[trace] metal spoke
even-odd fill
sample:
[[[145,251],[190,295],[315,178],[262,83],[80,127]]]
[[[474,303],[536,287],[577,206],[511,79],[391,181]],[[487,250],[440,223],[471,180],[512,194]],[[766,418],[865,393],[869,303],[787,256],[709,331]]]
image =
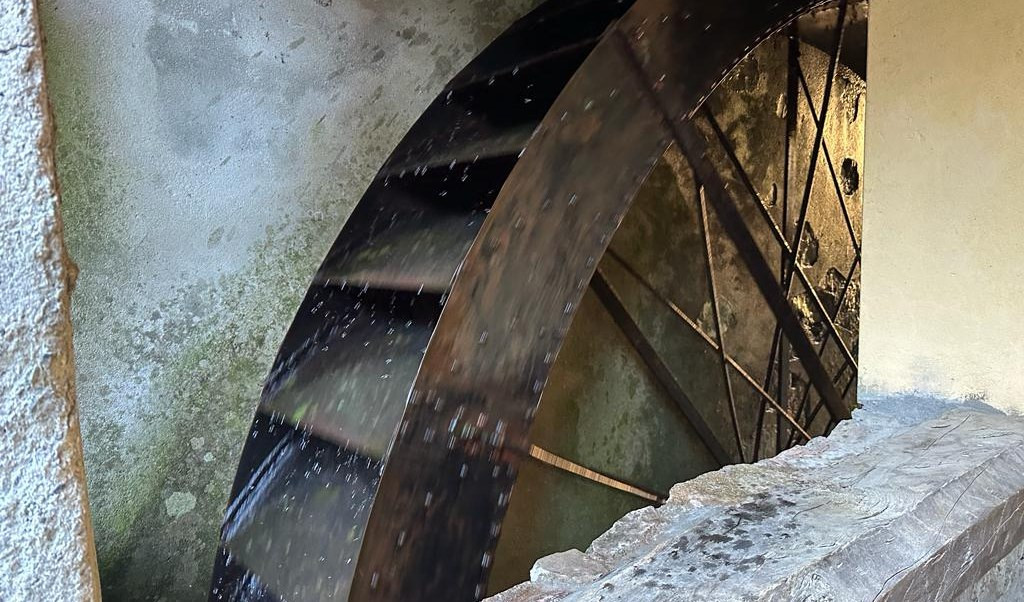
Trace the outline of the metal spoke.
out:
[[[849,410],[842,401],[829,378],[783,291],[779,287],[769,266],[737,208],[735,201],[707,156],[708,152],[707,144],[690,120],[683,122],[671,118],[659,100],[638,59],[622,35],[615,36],[623,53],[648,100],[662,115],[664,125],[676,144],[688,159],[697,178],[703,182],[720,222],[736,246],[767,303],[781,322],[813,382],[827,402],[830,412],[842,418],[849,417]]]
[[[793,267],[796,264],[806,225],[806,219],[820,152],[829,113],[829,107],[846,24],[847,0],[840,0],[838,7],[838,18],[833,51],[830,57],[820,115],[815,121],[816,125],[815,139],[811,151],[806,179],[802,194],[800,214],[797,223],[797,230],[793,238],[794,251],[789,260],[789,264],[786,274],[787,284],[791,283]]]
[[[861,251],[860,242],[852,222],[847,204],[838,179],[828,146],[827,141],[822,140],[822,149],[826,164],[828,168],[836,195],[853,248],[859,257]],[[798,77],[808,107],[814,120],[818,119],[807,81],[802,70],[798,67]]]
[[[796,230],[793,239],[793,250],[788,259],[788,264],[783,273],[785,293],[788,300],[792,292],[792,276],[795,269],[799,268],[799,255],[807,222],[807,215],[819,156],[823,141],[833,87],[844,35],[846,22],[847,0],[840,0],[833,51],[830,57],[820,115],[815,116],[816,131],[808,166],[808,170],[803,190]],[[856,369],[856,362],[821,303],[812,284],[801,277],[806,292],[814,299],[816,307],[824,319],[829,329],[835,336],[837,344],[848,362]],[[777,326],[776,330],[778,345],[782,345],[781,329]],[[799,62],[796,66],[799,75]]]
[[[609,476],[552,453],[536,445],[530,446],[529,456],[539,462],[615,490],[628,493],[659,505],[664,503],[668,498],[667,494],[652,491]]]
[[[855,256],[847,275],[842,290],[837,298],[835,310],[833,314],[833,320],[837,319],[845,302],[854,275],[860,264],[861,258],[859,254]],[[805,410],[809,399],[810,388],[805,388],[799,405],[796,410],[795,414],[799,417]],[[826,332],[823,337],[818,349],[818,356],[822,357],[829,341],[829,334],[831,333]],[[790,445],[792,442],[792,434],[790,437]]]
[[[823,401],[819,400],[814,409],[811,413],[806,423],[808,426],[812,424],[817,415],[823,407]],[[845,399],[849,392],[853,384],[856,380],[857,374],[851,374],[850,378],[845,386],[841,395]],[[837,373],[833,381],[836,385],[848,367],[848,364],[844,364]]]
[[[828,111],[845,25],[846,0],[840,3],[835,46],[830,61],[826,88],[822,103],[822,112],[820,118],[808,96],[808,101],[816,124],[815,143],[802,200],[794,242],[795,250],[789,249],[785,229],[788,223],[787,213],[789,202],[789,177],[792,135],[795,129],[796,103],[798,82],[803,83],[805,96],[810,94],[799,66],[799,43],[791,33],[789,51],[789,73],[787,85],[787,133],[785,145],[786,159],[784,173],[783,202],[783,229],[778,227],[742,165],[722,129],[705,105],[704,112],[715,134],[744,186],[755,200],[757,208],[781,247],[782,265],[781,274],[787,298],[791,292],[792,276],[795,271],[827,325],[829,334],[833,336],[848,362],[856,369],[856,362],[836,328],[833,319],[826,310],[816,291],[799,265],[798,254],[807,220],[807,213],[819,151],[823,148],[840,204],[856,250],[859,256],[859,245],[824,140],[824,134]],[[778,363],[779,400],[786,400],[786,374],[788,365],[785,339],[782,335],[781,324],[776,325],[764,386],[770,383],[774,364]],[[766,405],[762,403],[759,414],[755,442],[755,458],[759,453]],[[781,421],[777,421],[776,445],[779,450],[782,440]]]
[[[697,182],[696,201],[699,213],[699,226],[704,244],[705,257],[712,307],[712,312],[716,330],[718,347],[721,361],[721,368],[728,399],[731,420],[737,445],[737,449],[741,463],[745,462],[742,437],[731,379],[728,368],[727,356],[724,339],[724,331],[720,315],[711,241],[709,233],[709,226],[703,187]]]
[[[780,335],[778,339],[778,351],[776,360],[778,365],[778,377],[776,393],[782,403],[789,404],[789,390],[791,389],[790,350],[787,340],[781,334],[781,329],[779,329]],[[776,417],[776,453],[782,452],[781,442],[783,435],[783,425],[781,420]],[[791,428],[790,435],[794,432]]]
[[[846,0],[840,0],[839,13],[834,47],[830,59],[823,98],[821,119],[815,118],[816,127],[815,140],[812,150],[793,244],[794,250],[789,256],[782,271],[782,279],[787,298],[791,293],[792,276],[794,268],[799,267],[798,256],[803,237],[816,168],[818,154],[823,137],[831,94],[845,27]],[[796,82],[793,78],[799,67],[799,54],[794,48],[798,43],[792,35],[790,41],[789,67],[790,71],[789,90],[793,94],[789,100],[795,100],[795,91],[792,86]],[[783,345],[781,325],[777,324],[773,338],[773,345],[768,370],[769,380],[773,363],[777,355],[782,356],[779,348]],[[785,184],[787,194],[789,185],[790,149],[791,130],[787,129],[786,179]],[[780,357],[780,390],[784,379],[781,372],[785,367]],[[790,107],[794,109],[790,116],[795,120],[796,113],[791,101]],[[788,193],[784,207],[784,211],[788,211]],[[813,291],[813,287],[805,283],[805,288],[809,291]],[[784,225],[789,223],[784,216]]]
[[[745,173],[722,130],[709,111],[706,116],[722,146],[730,157],[736,172],[746,188],[751,193],[775,238],[786,259],[794,258],[795,254],[786,241],[784,236],[759,196],[749,176]],[[810,279],[799,263],[791,262],[795,267],[795,272],[814,303],[815,307],[824,318],[826,328],[840,343],[840,347],[855,372],[857,367],[856,361],[843,341],[835,324],[825,309],[824,304],[811,284]],[[778,353],[782,335],[782,325],[778,324],[773,338],[771,360],[765,386],[771,381],[771,368],[777,355],[782,362],[787,354]],[[783,399],[785,377],[779,372],[779,399]]]
[[[843,397],[847,396],[853,385],[855,384],[857,377],[855,374],[851,374],[850,378],[848,380],[846,385],[843,390]],[[811,423],[816,416],[817,415],[812,414],[810,421]],[[838,424],[838,422],[833,419],[829,421]]]
[[[766,400],[762,399],[759,406],[758,417],[755,427],[755,437],[752,461],[756,463],[760,458],[759,457],[764,420],[767,413],[767,404]]]
[[[612,258],[632,277],[659,301],[667,307],[709,345],[717,352],[718,350],[717,344],[714,339],[701,328],[698,323],[691,318],[676,304],[665,296],[659,291],[622,257],[613,248],[609,248],[605,253]]]
[[[754,200],[755,204],[780,247],[783,256],[791,275],[795,274],[810,297],[815,310],[823,317],[827,329],[840,343],[840,350],[848,362],[857,370],[857,362],[840,336],[834,322],[830,317],[821,299],[806,273],[796,259],[796,251],[791,247],[779,225],[773,219],[764,202],[756,191],[750,179],[731,146],[730,142],[710,111],[705,108],[704,115],[715,134],[716,138],[733,165],[734,171]],[[770,357],[771,362],[775,362],[776,354],[782,329],[777,325],[773,341],[773,351]],[[782,285],[788,296],[791,292],[792,279],[783,281]],[[771,372],[769,371],[766,381],[766,387],[770,380]],[[806,219],[806,214],[802,210],[802,217]]]
[[[713,456],[722,466],[733,463],[732,459],[719,442],[695,406],[624,306],[620,297],[598,268],[591,282],[591,287],[608,312],[654,376],[656,380],[683,413]]]
[[[789,254],[787,236],[790,190],[792,143],[796,135],[797,121],[797,85],[796,70],[799,65],[799,57],[800,47],[797,26],[794,22],[789,28],[787,40],[786,125],[784,139],[783,179],[781,212],[782,230],[772,220],[768,220],[770,228],[780,245],[779,271],[780,287],[784,284],[782,280]],[[788,370],[788,362],[784,362],[783,358],[788,356],[788,349],[781,349],[786,345],[780,345],[781,325],[777,320],[771,345],[764,383],[765,388],[770,387],[774,366],[778,363],[779,374],[776,393],[781,402],[787,401],[785,386]],[[762,402],[759,414],[755,447],[755,460],[759,452],[765,414],[767,408]],[[734,152],[730,159],[750,191],[757,193]],[[783,425],[777,415],[776,420],[776,445],[777,453]],[[725,136],[715,121],[711,122],[720,140]],[[764,208],[763,213],[772,218],[760,197],[758,204]],[[776,357],[777,352],[779,357],[777,362]]]
[[[784,331],[802,362],[810,378],[827,402],[830,412],[842,418],[849,416],[849,410],[838,395],[800,322],[775,279],[772,271],[738,210],[735,200],[708,159],[706,143],[692,122],[681,122],[665,119],[677,144],[684,152],[699,179],[704,183],[708,198],[726,232],[733,241],[763,297],[777,318],[783,325]]]
[[[798,26],[795,22],[790,28],[787,49],[787,115],[785,145],[785,197],[782,209],[782,228],[780,240],[785,244],[782,249],[789,250],[789,255],[780,250],[779,277],[781,286],[785,286],[788,299],[789,293],[786,266],[790,264],[800,267],[794,251],[788,248],[789,211],[790,207],[793,148],[797,136],[798,122],[796,72],[799,66],[800,54],[800,43]],[[777,364],[778,377],[777,382],[777,395],[783,403],[789,404],[789,393],[791,386],[790,346],[782,335],[781,322],[777,320],[773,340],[773,345],[767,370],[766,387],[770,379],[773,364]],[[782,452],[781,443],[783,435],[783,422],[776,417],[776,453]]]
[[[796,70],[799,66],[800,54],[800,46],[798,26],[795,22],[790,28],[787,49],[787,114],[785,144],[784,203],[782,209],[782,229],[780,238],[789,254],[780,251],[779,274],[780,285],[785,287],[787,300],[789,296],[787,265],[799,265],[794,252],[788,248],[790,199],[791,195],[793,148],[797,135],[798,123]],[[772,367],[777,366],[777,395],[783,403],[789,404],[791,384],[790,348],[782,334],[782,323],[776,320],[766,378],[766,384],[770,383]],[[782,452],[781,443],[783,435],[783,424],[776,416],[776,434],[775,441],[776,453]]]
[[[719,353],[719,347],[715,340],[708,334],[677,305],[666,297],[641,275],[613,249],[609,247],[607,254],[611,257],[642,286],[657,299],[666,306],[713,350]],[[797,419],[786,411],[734,358],[725,353],[724,359],[759,395],[766,404],[770,405],[798,432],[809,440],[810,436],[799,423]]]

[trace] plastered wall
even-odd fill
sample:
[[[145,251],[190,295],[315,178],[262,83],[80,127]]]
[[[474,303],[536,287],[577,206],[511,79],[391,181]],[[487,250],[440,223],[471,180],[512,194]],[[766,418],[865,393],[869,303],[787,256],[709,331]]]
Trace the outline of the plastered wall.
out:
[[[1024,160],[1024,96],[1020,89],[1024,69],[1024,3],[1014,0],[979,3],[959,0],[872,0],[868,68],[870,96],[867,119],[861,359],[861,395],[885,395],[909,390],[940,398],[982,398],[1005,410],[1024,411]]]

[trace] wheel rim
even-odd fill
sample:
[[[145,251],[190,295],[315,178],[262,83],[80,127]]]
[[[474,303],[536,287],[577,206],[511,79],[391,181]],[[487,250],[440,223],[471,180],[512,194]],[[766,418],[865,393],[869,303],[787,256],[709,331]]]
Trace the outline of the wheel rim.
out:
[[[772,355],[779,356],[775,321],[714,213],[702,201],[687,161],[674,146],[666,153],[642,187],[599,265],[554,365],[531,430],[531,450],[538,447],[547,457],[532,456],[520,467],[488,586],[492,593],[528,578],[533,561],[547,554],[587,546],[622,515],[666,496],[670,486],[727,463],[741,462],[736,440],[742,440],[745,462],[770,456],[802,439],[765,400],[759,389],[784,405],[812,436],[829,430],[825,411],[808,420],[817,403],[796,360],[787,375],[796,387],[786,395]],[[779,283],[786,260],[770,226],[786,231],[791,249],[801,212],[806,217],[801,266],[847,342],[856,343],[856,278],[849,277],[859,264],[860,198],[841,177],[832,178],[824,152],[807,212],[800,211],[807,157],[787,169],[786,145],[793,141],[792,156],[806,152],[815,140],[814,116],[801,91],[801,106],[783,111],[776,106],[805,69],[813,75],[811,95],[820,104],[829,55],[802,44],[797,63],[790,63],[791,36],[784,32],[761,45],[705,104],[710,110],[699,122],[712,147],[715,167],[729,178],[730,189],[744,192],[741,208],[745,222],[769,258]],[[832,126],[821,146],[832,155],[862,162],[862,117],[857,109],[864,82],[844,66],[837,74]],[[843,374],[845,361],[799,281],[795,280],[789,298],[831,375]],[[846,404],[853,404],[852,379],[838,382]],[[728,322],[723,363],[718,322]],[[564,465],[566,459],[591,471],[589,477]],[[773,222],[767,222],[754,203],[765,206]],[[727,382],[723,377],[722,363],[729,365]],[[693,422],[703,422],[703,433],[693,428]],[[610,476],[618,483],[600,482]]]
[[[703,183],[701,223],[712,213],[729,234],[780,324],[776,338],[790,341],[829,417],[837,421],[849,416],[849,408],[792,307],[784,285],[806,278],[784,241],[781,253],[795,266],[781,288],[708,153],[699,110],[727,74],[760,43],[824,1],[795,0],[767,5],[744,1],[708,6],[664,0],[639,0],[624,14],[626,3],[575,2],[563,7],[543,6],[514,27],[460,74],[396,150],[350,219],[317,276],[274,364],[242,459],[225,522],[211,599],[267,600],[474,599],[483,595],[519,464],[544,452],[530,445],[530,426],[553,364],[589,282],[606,307],[615,307],[619,294],[598,265],[638,189],[673,140]],[[590,20],[569,40],[533,35],[536,71],[527,63],[503,61],[519,30],[534,33],[586,14]],[[526,105],[509,120],[473,119],[474,108],[505,95]],[[762,400],[806,435],[801,416],[811,417],[810,407],[791,412],[762,389]],[[711,343],[728,364],[718,307]],[[417,237],[414,226],[424,221],[448,236]],[[721,373],[727,386],[743,368],[732,364]],[[722,448],[711,452],[721,464],[734,460]],[[833,52],[827,81],[832,82],[839,52]],[[846,349],[849,371],[856,375],[854,351]],[[810,301],[827,315],[807,280]]]

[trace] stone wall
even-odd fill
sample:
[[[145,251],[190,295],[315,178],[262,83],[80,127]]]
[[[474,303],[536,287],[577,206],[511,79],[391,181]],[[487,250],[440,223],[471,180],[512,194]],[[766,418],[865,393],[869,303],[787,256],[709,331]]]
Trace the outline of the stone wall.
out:
[[[76,413],[69,299],[74,279],[74,266],[68,261],[63,241],[58,188],[54,173],[52,129],[43,72],[43,55],[34,0],[9,0],[0,5],[0,601],[58,600],[64,602],[88,602],[100,599],[86,498],[78,420]]]
[[[41,15],[48,40],[46,65],[57,121],[57,160],[64,191],[68,249],[82,270],[72,303],[86,464],[106,600],[205,600],[222,511],[262,381],[311,276],[350,211],[390,150],[450,77],[534,0],[417,2],[410,0],[261,2],[152,0],[135,2],[41,0]]]

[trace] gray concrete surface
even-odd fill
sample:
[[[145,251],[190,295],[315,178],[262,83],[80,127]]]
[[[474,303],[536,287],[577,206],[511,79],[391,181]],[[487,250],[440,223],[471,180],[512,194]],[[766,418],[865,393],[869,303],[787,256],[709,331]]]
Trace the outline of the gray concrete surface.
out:
[[[989,600],[1023,591],[1018,553],[1024,533],[1024,420],[982,408],[955,407],[906,400],[910,413],[892,404],[879,404],[838,427],[834,434],[755,465],[733,466],[676,486],[667,505],[631,512],[592,544],[585,554],[574,550],[539,559],[531,574],[531,581],[490,599],[494,602],[538,602],[542,600],[718,601],[743,600],[841,600],[847,602],[885,600]]]
[[[86,602],[100,599],[85,491],[80,433],[75,408],[74,373],[69,308],[75,270],[65,254],[57,181],[54,173],[52,127],[44,82],[42,49],[34,0],[8,0],[0,5],[0,601],[52,600]]]
[[[57,118],[57,160],[64,191],[68,249],[82,270],[73,303],[82,429],[105,600],[204,600],[222,510],[263,377],[314,270],[379,165],[446,80],[534,1],[301,0],[297,2],[154,0],[139,2],[42,0],[41,14],[47,38],[47,74]]]

